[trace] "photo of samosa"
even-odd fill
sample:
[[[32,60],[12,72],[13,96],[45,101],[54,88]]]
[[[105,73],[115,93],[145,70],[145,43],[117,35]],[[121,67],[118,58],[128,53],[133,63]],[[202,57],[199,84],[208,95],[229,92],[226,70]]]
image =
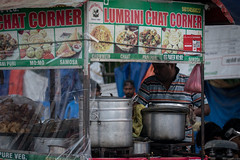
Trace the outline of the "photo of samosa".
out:
[[[70,57],[76,54],[76,52],[72,50],[68,43],[67,42],[63,42],[57,51],[56,54],[58,57]]]

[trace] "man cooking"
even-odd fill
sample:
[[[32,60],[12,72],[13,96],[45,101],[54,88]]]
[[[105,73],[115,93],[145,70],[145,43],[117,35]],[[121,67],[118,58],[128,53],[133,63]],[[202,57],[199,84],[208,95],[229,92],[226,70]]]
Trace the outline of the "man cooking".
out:
[[[143,108],[142,106],[148,107],[148,103],[174,103],[197,106],[196,107],[193,112],[196,116],[201,116],[201,93],[191,93],[184,91],[185,84],[188,80],[188,76],[179,73],[179,69],[176,64],[170,63],[153,63],[154,71],[155,75],[151,76],[144,80],[140,88],[137,96],[135,102],[136,102],[133,110],[139,112]],[[139,135],[139,128],[136,128],[140,126],[141,121],[133,118],[133,132]],[[205,98],[204,102],[205,106],[204,107],[204,114],[207,115],[211,112],[207,101]],[[135,112],[132,117],[136,117],[136,113]],[[135,109],[139,107],[141,109]]]

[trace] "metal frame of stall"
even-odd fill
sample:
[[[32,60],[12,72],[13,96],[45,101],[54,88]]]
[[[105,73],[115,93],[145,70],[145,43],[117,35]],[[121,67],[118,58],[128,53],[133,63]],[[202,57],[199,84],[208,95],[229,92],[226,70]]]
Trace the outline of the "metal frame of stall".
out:
[[[89,138],[89,88],[90,84],[89,64],[89,53],[87,48],[89,48],[89,41],[87,35],[88,34],[84,34],[84,38],[86,36],[85,40],[84,41],[84,49],[85,47],[84,54],[84,69],[83,67],[84,73],[84,83],[83,87],[84,91],[83,106],[86,106],[84,107],[83,108],[83,121],[84,119],[83,128],[84,129],[83,131],[80,135],[83,133],[83,137],[84,136],[87,138]],[[201,95],[202,99],[201,101],[202,107],[202,115],[201,119],[202,125],[202,156],[201,158],[203,159],[205,155],[204,154],[204,124],[203,126],[204,122],[204,58],[202,63],[201,61],[201,77],[202,91]],[[84,29],[85,33],[89,33],[89,24],[87,18],[84,18]],[[89,12],[87,10],[87,3],[85,3],[84,8],[85,17],[88,17]],[[165,62],[172,63],[177,62],[173,61],[175,62],[165,61],[147,61],[147,60],[144,62],[156,62],[167,63]],[[204,36],[204,31],[205,19],[203,21],[203,34]],[[88,145],[87,141],[85,141],[84,145],[86,146]],[[204,53],[204,41],[203,44],[203,52],[201,53]],[[125,61],[119,61],[122,62],[127,62]],[[138,62],[136,61],[138,60],[134,61],[132,62]]]
[[[67,69],[65,68],[72,69],[82,69],[82,66],[87,66],[85,67],[84,68],[84,85],[83,83],[84,90],[83,97],[84,105],[88,106],[89,92],[89,75],[88,68],[89,70],[88,63],[88,54],[85,48],[85,53],[86,57],[84,57],[84,64],[82,65],[72,67],[55,67],[57,66],[49,67],[20,67],[7,67],[8,70],[23,69],[27,70],[30,69],[49,69],[50,71],[50,78],[49,76],[50,83],[50,87],[49,85],[50,91],[49,95],[50,101],[50,109],[51,113],[50,114],[50,118],[55,117],[55,102],[53,99],[54,85],[55,85],[53,81],[55,80],[55,76],[54,78],[55,73],[54,69]],[[0,151],[0,155],[4,157],[2,158],[15,159],[44,159],[62,159],[62,158],[55,155],[47,155],[40,153],[34,153],[31,151],[30,151],[2,149]],[[79,138],[80,140],[82,136],[86,136],[84,140],[83,141],[83,147],[87,148],[89,144],[87,140],[89,137],[89,130],[88,132],[89,124],[89,117],[87,113],[89,113],[89,111],[84,109],[83,128],[85,130],[80,130],[80,125],[79,128]],[[83,39],[79,39],[77,40],[72,40],[75,41],[86,41]],[[85,46],[89,45],[88,44],[88,39],[85,43]],[[83,28],[87,28],[86,22]],[[80,159],[80,157],[75,157],[74,159]],[[0,68],[0,70],[3,70],[7,68],[5,68]],[[36,43],[28,43],[31,44],[38,44]],[[71,159],[73,158],[63,158],[66,159]],[[87,21],[85,17],[84,21]],[[57,43],[55,42],[50,42],[53,43]],[[65,41],[60,41],[63,42]],[[13,151],[15,152],[10,152]]]
[[[202,58],[203,56],[203,61],[199,63],[194,63],[196,64],[200,64],[201,74],[201,109],[202,107],[201,114],[201,148],[202,146],[201,155],[201,159],[203,159],[205,158],[205,154],[204,147],[205,149],[204,140],[204,65],[205,57],[204,59],[205,49],[205,41],[203,41],[202,44],[203,44],[202,48],[202,52],[195,52],[197,53],[201,53]],[[88,58],[88,51],[85,50],[85,54],[84,61],[84,70],[87,74],[89,72],[89,68],[88,70],[89,64],[87,63],[88,59],[85,59],[86,57]],[[88,136],[89,134],[89,125],[88,127],[89,122],[89,118],[90,117],[86,116],[85,123],[86,130],[84,132],[85,136]],[[150,62],[155,63],[153,62],[162,63],[176,63],[175,61],[171,62],[171,61],[154,61],[149,60],[151,61],[140,61],[143,62]],[[109,62],[140,62],[137,60],[131,60],[127,61],[123,60],[114,61],[110,60],[105,60]],[[205,13],[203,9],[203,37],[205,37]],[[89,102],[85,101],[84,105],[88,106],[85,109],[84,113],[88,115],[89,115]],[[85,26],[86,27],[85,30],[86,33],[89,33],[89,23],[90,22],[86,21]],[[89,14],[87,7],[88,3],[86,3],[86,5],[84,7],[85,14]],[[86,78],[87,82],[89,82],[89,76],[86,74],[84,77]],[[89,42],[88,40],[85,47],[88,48],[89,46]],[[96,60],[92,60],[92,62],[96,61],[100,61],[101,62],[101,60],[95,59]],[[185,51],[183,50],[175,50],[178,51]],[[90,85],[86,83],[86,86]],[[102,62],[106,61],[104,60],[102,60]],[[160,49],[164,49],[162,48],[157,48]],[[136,47],[140,47],[142,46],[138,46]],[[90,95],[86,93],[88,92],[85,93],[88,95]],[[111,0],[107,1],[109,2]],[[88,15],[85,16],[88,17]],[[87,100],[87,99],[88,98],[84,99]],[[102,42],[104,42],[103,40]],[[91,62],[91,59],[90,60]]]

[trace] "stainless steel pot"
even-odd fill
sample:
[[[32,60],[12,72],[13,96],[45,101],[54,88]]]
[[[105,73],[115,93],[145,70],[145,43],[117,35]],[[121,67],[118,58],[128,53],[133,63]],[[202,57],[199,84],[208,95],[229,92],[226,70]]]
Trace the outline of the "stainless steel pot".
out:
[[[142,110],[143,120],[143,129],[142,134],[147,136],[151,139],[153,140],[174,141],[180,141],[184,139],[185,137],[185,129],[186,115],[188,111],[189,110],[187,105],[178,104],[170,103],[161,103],[159,104],[149,105],[149,108],[146,108]]]
[[[149,143],[151,142],[136,141],[134,141],[133,144],[133,153],[136,154],[149,154],[150,152],[150,144]]]
[[[76,141],[76,139],[74,138],[51,138],[35,137],[34,140],[34,151],[39,152],[37,153],[42,153],[46,154],[50,152],[54,153],[58,153],[64,149],[62,148],[66,148],[68,147]],[[61,148],[63,149],[60,149]]]
[[[90,133],[91,143],[92,147],[107,147],[111,148],[124,147],[128,147],[132,146],[132,107],[130,104],[130,99],[121,98],[115,97],[99,97],[95,99],[90,99]]]
[[[2,136],[1,134],[0,139],[0,149],[15,149],[18,147],[16,145],[18,144],[13,143],[14,141],[15,136]]]

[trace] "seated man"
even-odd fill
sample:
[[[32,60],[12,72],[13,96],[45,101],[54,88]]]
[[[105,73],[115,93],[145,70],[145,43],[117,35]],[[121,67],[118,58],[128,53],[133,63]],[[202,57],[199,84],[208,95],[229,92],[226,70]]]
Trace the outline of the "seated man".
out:
[[[216,124],[217,123],[212,122],[208,122],[204,124],[205,129],[204,131],[204,135],[205,139],[204,140],[204,144],[205,144],[210,141],[213,140],[221,140],[223,136],[222,134],[222,130],[221,127]],[[201,147],[201,134],[202,130],[200,126],[200,130],[197,132],[196,139],[196,145],[199,147]]]
[[[135,94],[135,89],[134,82],[131,80],[126,80],[124,83],[123,89],[125,96],[123,97],[128,98],[132,98]]]

